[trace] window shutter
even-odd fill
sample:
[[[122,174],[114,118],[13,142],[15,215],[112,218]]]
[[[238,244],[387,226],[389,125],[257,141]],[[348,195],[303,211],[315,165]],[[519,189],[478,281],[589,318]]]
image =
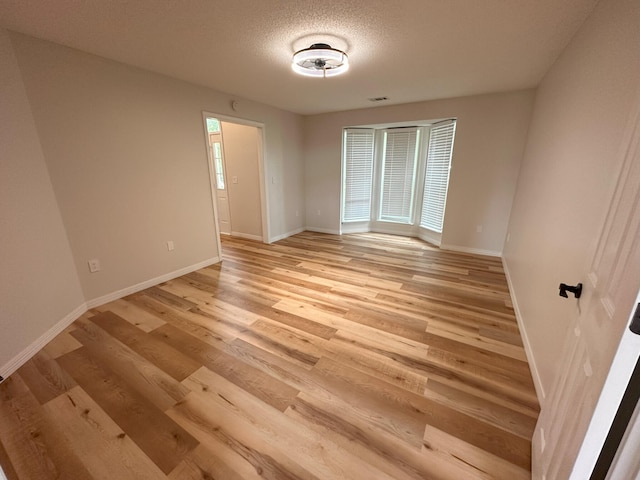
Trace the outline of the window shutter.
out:
[[[369,221],[371,214],[371,196],[373,169],[374,135],[374,130],[366,129],[345,129],[344,174],[343,222],[360,221]]]
[[[398,130],[390,130],[385,132],[385,148],[383,160],[383,174],[380,215],[380,219],[407,223],[411,223],[414,188],[414,178],[416,166],[417,146],[417,140],[418,134],[417,129],[400,129]]]
[[[449,123],[435,126],[431,129],[427,160],[423,201],[420,226],[441,233],[442,231],[449,178],[449,174],[452,154],[456,123],[454,121]]]

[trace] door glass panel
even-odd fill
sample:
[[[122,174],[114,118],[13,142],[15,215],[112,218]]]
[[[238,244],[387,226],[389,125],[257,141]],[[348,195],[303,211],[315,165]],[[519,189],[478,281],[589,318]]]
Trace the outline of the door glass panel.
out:
[[[216,188],[220,190],[225,190],[225,183],[223,162],[221,145],[220,142],[213,142],[213,155],[216,177]]]

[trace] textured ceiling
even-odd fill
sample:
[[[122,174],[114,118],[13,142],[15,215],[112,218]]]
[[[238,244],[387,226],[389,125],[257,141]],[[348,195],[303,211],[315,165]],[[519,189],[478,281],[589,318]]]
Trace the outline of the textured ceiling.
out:
[[[598,0],[294,0],[0,0],[0,25],[6,28],[129,64],[302,114],[354,109],[372,106],[369,97],[388,96],[389,100],[374,105],[401,103],[525,88],[536,86]],[[292,52],[318,42],[328,43],[349,53],[351,68],[344,76],[325,79],[296,76],[290,69]]]

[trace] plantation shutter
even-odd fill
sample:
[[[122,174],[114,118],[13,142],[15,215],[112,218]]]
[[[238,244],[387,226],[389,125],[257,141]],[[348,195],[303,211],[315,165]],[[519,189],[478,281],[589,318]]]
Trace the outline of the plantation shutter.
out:
[[[385,131],[385,147],[383,161],[382,189],[381,198],[380,219],[406,223],[411,223],[411,219],[414,189],[414,178],[416,166],[418,132],[416,128],[406,129],[391,130]]]
[[[344,171],[343,216],[342,222],[361,221],[369,221],[371,214],[371,195],[373,171],[374,130],[368,129],[346,129],[345,134],[345,146],[343,167]]]
[[[456,122],[452,122],[435,126],[431,129],[427,160],[423,201],[420,226],[441,233],[443,225],[445,206],[449,179],[449,175],[452,153]]]

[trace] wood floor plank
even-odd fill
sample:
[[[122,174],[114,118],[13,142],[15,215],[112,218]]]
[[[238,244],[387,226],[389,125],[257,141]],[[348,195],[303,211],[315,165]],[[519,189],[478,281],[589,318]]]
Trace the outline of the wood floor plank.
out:
[[[242,362],[238,362],[236,358],[223,352],[213,363],[209,368],[214,372],[222,376],[247,392],[282,412],[293,402],[299,391],[251,366]]]
[[[70,392],[49,402],[45,407],[49,416],[56,425],[58,431],[82,461],[89,473],[82,473],[76,478],[83,479],[91,478],[100,479],[116,478],[120,480],[156,480],[163,477],[163,473],[154,462],[142,452],[138,446],[98,405],[81,387],[75,387]],[[56,477],[40,477],[43,479]],[[75,478],[64,476],[60,478]],[[35,479],[39,477],[25,477]]]
[[[158,339],[189,357],[201,366],[208,366],[213,365],[217,357],[222,354],[222,351],[190,334],[171,324],[167,324],[151,333],[153,337]]]
[[[531,437],[540,410],[500,259],[441,250],[418,239],[373,233],[337,235],[303,232],[270,245],[229,235],[222,238],[221,262],[88,310],[0,386],[0,464],[12,480],[61,478],[102,479],[326,479],[530,480]]]
[[[140,394],[161,410],[165,410],[184,397],[190,391],[168,374],[135,352],[118,340],[112,337],[94,323],[88,321],[80,324],[79,328],[74,331],[73,335],[80,341],[88,355],[95,361],[106,366]]]
[[[446,328],[440,328],[431,324],[427,327],[426,332],[430,334],[434,334],[442,338],[447,338],[458,342],[463,343],[510,357],[516,360],[526,361],[526,355],[522,347],[497,341],[490,338],[480,336],[479,333],[471,333],[460,331],[460,329]]]
[[[287,410],[286,414],[292,418],[298,423],[314,430],[324,437],[346,450],[350,451],[366,462],[397,480],[414,479],[424,479],[424,473],[414,466],[398,460],[397,455],[382,442],[377,440],[375,435],[361,429],[354,425],[354,422],[346,420],[305,400],[305,396],[301,395]]]
[[[336,329],[308,319],[274,308],[272,306],[280,300],[274,295],[277,299],[266,302],[259,300],[255,300],[262,292],[249,291],[245,288],[231,286],[221,291],[216,292],[216,299],[220,300],[253,313],[277,322],[282,323],[326,339],[330,338],[336,331]]]
[[[369,415],[353,404],[335,396],[317,396],[303,391],[286,414],[307,424],[322,434],[332,438],[334,442],[347,448],[395,478],[409,478],[439,480],[446,480],[467,478],[467,469],[449,463],[439,458],[430,458],[414,447],[372,422]]]
[[[100,312],[111,311],[147,333],[161,326],[165,323],[162,319],[157,316],[151,314],[125,300],[120,299],[98,307],[95,309]]]
[[[381,381],[371,376],[339,364],[323,357],[312,369],[313,378],[334,395],[338,395],[347,402],[357,405],[360,410],[365,411],[373,418],[376,425],[416,448],[420,448],[425,425],[428,419],[427,414],[415,402],[419,397],[386,385]],[[402,409],[403,405],[410,407]]]
[[[19,370],[20,375],[23,380],[28,386],[33,395],[43,404],[73,388],[76,384],[74,380],[60,367],[56,361],[43,349],[37,353],[24,365]]]
[[[229,380],[253,395],[280,410],[284,411],[299,391],[290,387],[286,384],[241,361],[232,356],[217,349],[170,325],[166,325],[153,332],[154,335],[190,356],[208,368]]]
[[[266,458],[266,453],[286,469],[282,474],[304,478],[310,474],[318,478],[328,479],[339,478],[376,478],[382,480],[392,478],[324,438],[315,431],[297,427],[290,418],[266,404],[257,401],[245,392],[218,375],[203,368],[184,381],[194,392],[185,402],[174,407],[173,411],[180,411],[190,400],[207,398],[209,403],[213,402],[218,408],[209,408],[206,413],[211,418],[210,423],[219,425],[222,430],[239,441],[238,447],[260,453],[262,459]],[[297,451],[297,455],[288,455],[292,451]]]
[[[11,459],[6,450],[0,439],[0,465],[2,466],[3,472],[7,480],[19,480],[18,475],[13,466]]]
[[[224,317],[220,318],[199,310],[182,312],[166,305],[148,296],[143,294],[134,296],[129,301],[151,312],[153,312],[162,318],[167,322],[214,346],[222,344],[226,341],[230,341],[236,338],[239,333],[245,330],[245,327],[240,328],[234,323],[226,320]]]
[[[52,340],[44,347],[44,351],[52,358],[56,358],[69,352],[81,347],[82,345],[73,337],[69,331],[64,331]]]
[[[523,468],[517,466],[485,451],[431,426],[426,425],[423,444],[423,452],[428,452],[433,456],[437,456],[445,459],[455,465],[465,464],[473,468],[469,474],[482,478],[517,480],[527,480],[531,477],[529,467]]]
[[[391,316],[379,312],[372,308],[352,308],[344,315],[344,319],[354,322],[372,327],[376,329],[402,337],[424,343],[427,322],[410,317],[398,315]]]
[[[321,396],[330,395],[327,391],[311,377],[310,368],[305,364],[301,365],[294,361],[290,358],[272,353],[257,346],[240,339],[235,339],[228,347],[226,351],[237,359],[262,371],[271,377],[280,381],[299,391],[309,391]]]
[[[2,466],[8,472],[14,472],[19,479],[45,480],[52,478],[87,479],[91,477],[79,459],[79,455],[65,440],[56,429],[51,418],[30,391],[19,374],[15,374],[0,385],[0,441],[11,461],[10,465],[3,462]]]
[[[535,426],[535,419],[518,411],[496,404],[488,400],[457,389],[432,379],[426,381],[426,387],[423,392],[425,397],[456,410],[512,433],[527,441],[532,437]]]
[[[217,443],[215,450],[204,445],[200,444],[186,456],[182,462],[166,477],[171,480],[195,480],[212,479],[237,480],[256,479],[260,478],[256,470],[240,473],[234,468],[238,465],[229,465],[220,457],[221,445]]]
[[[414,393],[422,395],[429,379],[424,373],[415,371],[406,367],[400,362],[381,353],[376,352],[368,348],[360,348],[351,343],[344,343],[337,340],[326,343],[326,347],[330,354],[330,358],[354,369],[359,370],[372,376],[380,378],[387,382]]]
[[[253,328],[239,337],[249,343],[251,343],[267,351],[275,354],[292,362],[310,369],[319,359],[323,355],[324,351],[318,344],[321,339],[316,339],[310,335],[305,335],[304,332],[288,328],[264,321],[256,321]]]
[[[318,478],[305,470],[286,455],[276,449],[275,444],[276,435],[271,436],[271,442],[267,439],[266,435],[246,422],[223,410],[224,415],[220,417],[220,410],[225,406],[213,404],[202,395],[192,392],[185,400],[168,411],[167,415],[183,426],[203,444],[211,447],[222,460],[229,464],[238,472],[244,472],[241,478],[249,478],[273,480],[285,479],[289,480],[300,479],[318,480]]]
[[[531,451],[528,442],[513,434],[497,428],[478,419],[465,414],[457,414],[449,408],[423,397],[404,392],[378,379],[323,358],[316,365],[313,370],[326,388],[335,393],[339,391],[343,398],[351,398],[353,402],[359,402],[361,408],[366,408],[373,412],[383,415],[387,430],[412,445],[421,445],[425,425],[430,424],[470,443],[525,468],[530,468]]]
[[[181,310],[188,310],[198,305],[194,303],[171,293],[161,288],[163,286],[162,284],[155,287],[150,288],[145,290],[145,294],[150,296],[160,301],[161,302]]]
[[[83,348],[62,356],[59,360],[64,367],[75,379],[78,383],[113,420],[146,454],[165,474],[171,472],[181,460],[183,456],[196,446],[198,442],[182,428],[165,416],[165,414],[110,371],[94,362]],[[151,424],[154,429],[148,429]]]
[[[182,353],[151,336],[147,335],[115,314],[109,311],[105,311],[89,319],[104,330],[174,378],[181,381],[199,368],[199,364]]]

